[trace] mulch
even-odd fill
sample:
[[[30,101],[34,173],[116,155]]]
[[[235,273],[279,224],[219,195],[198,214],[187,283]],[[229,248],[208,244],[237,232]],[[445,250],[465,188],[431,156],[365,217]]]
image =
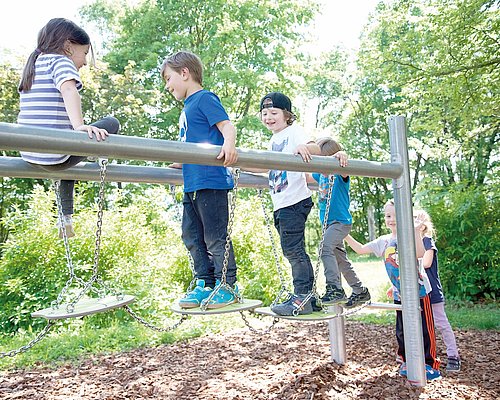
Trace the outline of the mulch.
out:
[[[463,364],[460,373],[449,374],[441,367],[443,379],[430,382],[423,388],[414,387],[399,375],[395,357],[394,326],[379,326],[352,321],[346,322],[347,363],[341,366],[331,362],[327,323],[280,322],[268,335],[256,335],[247,330],[239,330],[207,336],[176,344],[135,350],[126,353],[98,356],[84,360],[78,365],[66,365],[53,368],[44,367],[0,373],[0,399],[74,399],[111,400],[120,399],[230,400],[277,399],[282,400],[375,399],[500,399],[499,331],[456,331]],[[443,342],[438,338],[438,349],[444,349]],[[441,355],[445,360],[445,353],[441,350]]]

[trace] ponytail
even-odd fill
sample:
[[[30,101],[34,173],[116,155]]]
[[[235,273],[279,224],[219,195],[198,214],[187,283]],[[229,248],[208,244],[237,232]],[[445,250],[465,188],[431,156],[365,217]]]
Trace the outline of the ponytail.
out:
[[[35,72],[35,63],[38,57],[41,53],[40,49],[35,49],[30,55],[25,65],[20,83],[18,88],[19,92],[25,91],[29,91],[31,88],[33,83]]]

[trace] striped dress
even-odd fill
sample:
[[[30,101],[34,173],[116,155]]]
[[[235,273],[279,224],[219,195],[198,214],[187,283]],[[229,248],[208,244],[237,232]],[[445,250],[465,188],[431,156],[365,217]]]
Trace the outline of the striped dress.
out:
[[[17,122],[23,125],[31,125],[41,127],[63,129],[73,129],[64,104],[63,98],[60,91],[61,85],[65,82],[71,80],[75,80],[77,89],[81,91],[82,85],[81,80],[77,69],[71,59],[63,55],[57,54],[43,54],[38,57],[35,64],[35,75],[33,84],[30,90],[25,92],[20,92],[20,111]],[[21,156],[25,161],[36,164],[47,165],[61,164],[71,156],[69,155],[27,152],[21,152]]]

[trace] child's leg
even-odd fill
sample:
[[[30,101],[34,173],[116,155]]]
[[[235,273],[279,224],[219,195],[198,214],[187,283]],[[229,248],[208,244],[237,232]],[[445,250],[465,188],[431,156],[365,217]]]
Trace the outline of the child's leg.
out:
[[[403,320],[402,311],[398,310],[396,312],[396,335],[398,346],[397,354],[402,357],[403,361],[406,362],[405,349],[404,339]],[[399,304],[400,306],[401,302],[400,301],[394,300],[394,304]]]
[[[337,289],[342,287],[341,283],[339,267],[335,255],[334,251],[336,246],[335,239],[336,234],[335,229],[336,224],[332,224],[327,227],[325,232],[322,251],[321,258],[324,268],[324,272],[326,280],[326,284],[335,286]]]
[[[211,256],[213,267],[213,277],[220,280],[222,277],[223,264],[225,255],[225,250],[227,235],[227,230],[229,217],[228,204],[228,190],[223,190],[205,189],[196,192],[196,196],[192,202],[195,211],[199,219],[202,238],[204,242],[203,246],[204,250],[208,252],[207,257]],[[232,244],[230,241],[226,277],[226,283],[233,285],[236,281],[236,266]]]
[[[444,302],[432,304],[432,308],[434,319],[435,327],[441,332],[446,347],[447,357],[454,357],[459,358],[459,354],[454,333],[446,315],[445,311]]]
[[[308,294],[312,289],[314,281],[314,275],[311,262],[305,248],[305,223],[313,205],[310,197],[294,205],[280,209],[274,212],[274,220],[275,226],[279,233],[282,249],[285,256],[291,264],[294,289],[295,294]]]
[[[204,230],[203,225],[199,217],[194,204],[197,199],[194,198],[196,191],[189,193],[184,193],[183,204],[182,231],[182,239],[186,247],[190,253],[194,261],[195,277],[204,280],[207,287],[214,287],[215,282],[214,273],[214,267],[206,246],[204,239]]]
[[[437,356],[434,324],[434,320],[432,312],[432,307],[430,303],[430,299],[429,295],[428,295],[420,299],[421,309],[422,328],[424,347],[425,363],[438,371],[440,362]]]
[[[353,267],[347,256],[347,253],[344,244],[344,238],[350,233],[352,225],[338,223],[334,223],[333,239],[335,257],[340,271],[353,291],[353,293],[359,294],[359,293],[363,292],[364,288]]]

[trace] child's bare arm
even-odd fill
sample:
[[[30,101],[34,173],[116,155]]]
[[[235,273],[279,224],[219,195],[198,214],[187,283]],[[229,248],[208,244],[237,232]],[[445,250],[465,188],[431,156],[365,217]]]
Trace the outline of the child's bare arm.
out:
[[[319,146],[314,142],[310,142],[306,144],[302,144],[298,145],[294,151],[294,154],[299,154],[302,158],[304,162],[310,162],[312,159],[311,155],[320,155],[321,153]]]
[[[99,128],[91,125],[85,125],[84,122],[82,113],[81,98],[76,87],[76,83],[75,80],[69,80],[62,83],[60,90],[68,116],[72,125],[74,130],[87,132],[89,137],[91,139],[95,136],[97,141],[105,140],[109,133],[104,129]]]
[[[361,244],[361,243],[354,239],[351,235],[346,235],[345,240],[352,249],[358,254],[368,254],[372,253],[372,250],[366,245]]]
[[[224,159],[224,166],[232,165],[236,163],[238,158],[238,154],[235,146],[236,138],[236,130],[233,124],[228,120],[224,120],[216,124],[218,128],[222,134],[224,138],[224,142],[220,152],[216,159]]]
[[[429,269],[432,265],[433,260],[434,256],[434,250],[432,249],[428,249],[430,250],[426,250],[422,258],[422,266],[427,269],[428,267]]]

